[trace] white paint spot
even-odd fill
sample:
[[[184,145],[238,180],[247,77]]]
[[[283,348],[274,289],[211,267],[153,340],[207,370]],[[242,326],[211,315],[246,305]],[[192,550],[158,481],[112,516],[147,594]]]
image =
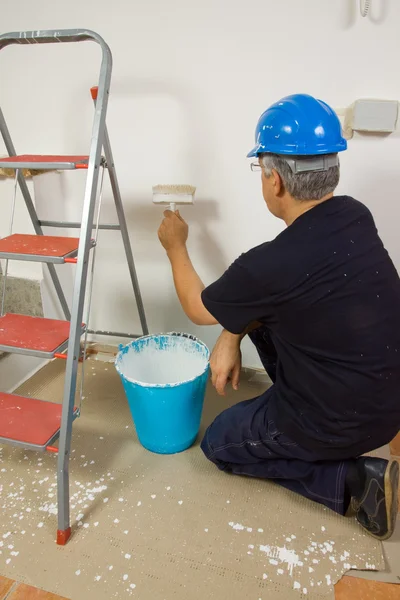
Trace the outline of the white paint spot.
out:
[[[136,587],[136,585],[132,583],[131,585],[130,583],[130,588],[133,589],[137,588]]]
[[[154,494],[150,496],[152,497],[150,498],[155,499],[156,497],[156,495]]]
[[[182,505],[183,503],[182,499],[181,501],[180,499],[178,502],[179,505]]]
[[[99,522],[95,522],[94,525],[96,528],[99,524]]]
[[[169,486],[165,488],[167,489],[165,490],[170,491],[171,489],[171,487]]]
[[[109,569],[110,571],[113,569],[113,565],[111,565],[108,567],[108,571]]]
[[[308,568],[309,573],[315,572],[313,571],[315,570],[311,567]]]
[[[251,533],[253,530],[251,527],[248,527],[246,528],[247,532]]]
[[[108,498],[104,498],[103,501],[105,503],[106,503],[110,500]]]
[[[75,570],[75,575],[78,576],[81,574],[81,570],[77,570],[76,572]]]
[[[270,561],[271,564],[279,564],[276,558],[282,563],[287,563],[287,569],[292,577],[293,573],[293,568],[295,567],[302,566],[303,562],[299,560],[299,556],[292,550],[287,549],[286,546],[281,547],[265,545],[266,546],[260,545],[259,547],[260,551],[265,552],[268,557],[272,558],[275,562]]]
[[[45,523],[42,522],[38,523],[38,528],[42,528],[44,524]]]
[[[128,578],[128,575],[126,574],[123,575],[123,579],[125,582]]]
[[[263,576],[263,578],[264,580],[268,578],[268,575],[264,573]]]
[[[301,587],[299,582],[295,581],[293,585],[293,589],[300,589],[300,587]]]
[[[321,530],[322,532],[326,531],[326,528],[323,526],[321,526]]]
[[[101,579],[101,575],[97,575],[96,577],[95,575],[95,581],[100,581]]]
[[[209,530],[210,529],[206,528],[203,530],[207,533]]]
[[[119,519],[115,518],[117,519],[114,519],[114,523],[117,524],[119,523]]]
[[[277,570],[277,573],[281,575],[284,574],[284,570],[280,568]]]
[[[303,588],[303,594],[307,595],[306,594],[308,593],[307,588]]]
[[[244,526],[238,523],[235,524],[234,522],[229,522],[229,526],[231,526],[234,530],[239,531],[244,530],[245,528]]]
[[[261,533],[265,532],[264,531],[262,528],[258,528],[258,532]]]
[[[327,585],[330,586],[332,585],[331,579],[330,575],[325,575]]]

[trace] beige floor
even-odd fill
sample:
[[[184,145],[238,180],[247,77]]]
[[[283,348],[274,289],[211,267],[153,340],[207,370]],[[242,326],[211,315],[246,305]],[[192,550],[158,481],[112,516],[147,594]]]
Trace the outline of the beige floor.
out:
[[[224,475],[204,459],[198,445],[179,455],[159,456],[145,451],[137,441],[121,385],[112,365],[96,361],[88,361],[85,390],[86,398],[83,415],[74,427],[71,485],[74,536],[64,549],[54,544],[56,525],[55,470],[56,456],[37,455],[4,446],[0,455],[2,519],[0,525],[0,574],[76,600],[137,597],[141,600],[203,599],[256,600],[300,598],[334,598],[333,585],[351,566],[361,569],[381,569],[385,567],[380,544],[362,532],[354,519],[344,519],[321,506],[305,500],[272,483]],[[19,393],[55,400],[61,399],[64,365],[56,360],[23,386]],[[260,386],[245,383],[237,396],[219,399],[210,388],[207,396],[201,432],[216,415],[231,402],[260,393]]]

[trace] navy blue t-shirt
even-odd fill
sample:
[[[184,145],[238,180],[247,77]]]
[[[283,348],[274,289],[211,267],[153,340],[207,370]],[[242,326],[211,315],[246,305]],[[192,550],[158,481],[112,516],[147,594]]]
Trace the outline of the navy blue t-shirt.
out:
[[[393,264],[380,239],[371,213],[363,204],[348,196],[337,196],[318,205],[302,215],[272,241],[263,244],[240,256],[220,279],[204,290],[202,297],[205,306],[224,328],[233,333],[241,333],[252,321],[260,321],[268,327],[278,355],[277,376],[271,399],[271,409],[279,428],[303,447],[318,451],[321,458],[338,458],[361,454],[390,441],[400,428],[400,280]]]

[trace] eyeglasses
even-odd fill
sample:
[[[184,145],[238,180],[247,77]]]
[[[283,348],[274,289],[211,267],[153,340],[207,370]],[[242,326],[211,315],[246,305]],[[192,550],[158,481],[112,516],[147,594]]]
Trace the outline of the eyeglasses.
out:
[[[256,162],[252,162],[254,163],[250,163],[250,168],[252,172],[257,172],[262,170],[262,166],[258,163]]]

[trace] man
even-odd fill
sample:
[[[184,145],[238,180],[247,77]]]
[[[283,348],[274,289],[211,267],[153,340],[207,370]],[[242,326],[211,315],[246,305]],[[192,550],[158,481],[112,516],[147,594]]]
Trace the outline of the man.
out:
[[[234,390],[238,388],[241,365],[240,343],[244,336],[249,334],[274,385],[259,397],[239,403],[220,414],[208,429],[202,443],[204,454],[221,469],[231,473],[275,480],[283,486],[323,504],[344,516],[351,503],[361,525],[377,539],[387,539],[393,533],[397,512],[398,464],[362,455],[389,442],[400,429],[400,282],[396,271],[378,235],[371,213],[364,205],[350,197],[333,195],[339,180],[338,152],[346,149],[338,118],[328,105],[308,95],[294,95],[283,99],[265,111],[258,122],[255,148],[247,155],[256,159],[251,165],[252,170],[260,170],[264,199],[271,213],[285,222],[288,227],[274,239],[240,256],[218,281],[205,289],[190,260],[186,247],[188,227],[178,213],[167,212],[158,234],[171,262],[176,290],[184,311],[193,322],[199,325],[221,324],[224,328],[211,357],[212,381],[221,395],[230,376]]]

